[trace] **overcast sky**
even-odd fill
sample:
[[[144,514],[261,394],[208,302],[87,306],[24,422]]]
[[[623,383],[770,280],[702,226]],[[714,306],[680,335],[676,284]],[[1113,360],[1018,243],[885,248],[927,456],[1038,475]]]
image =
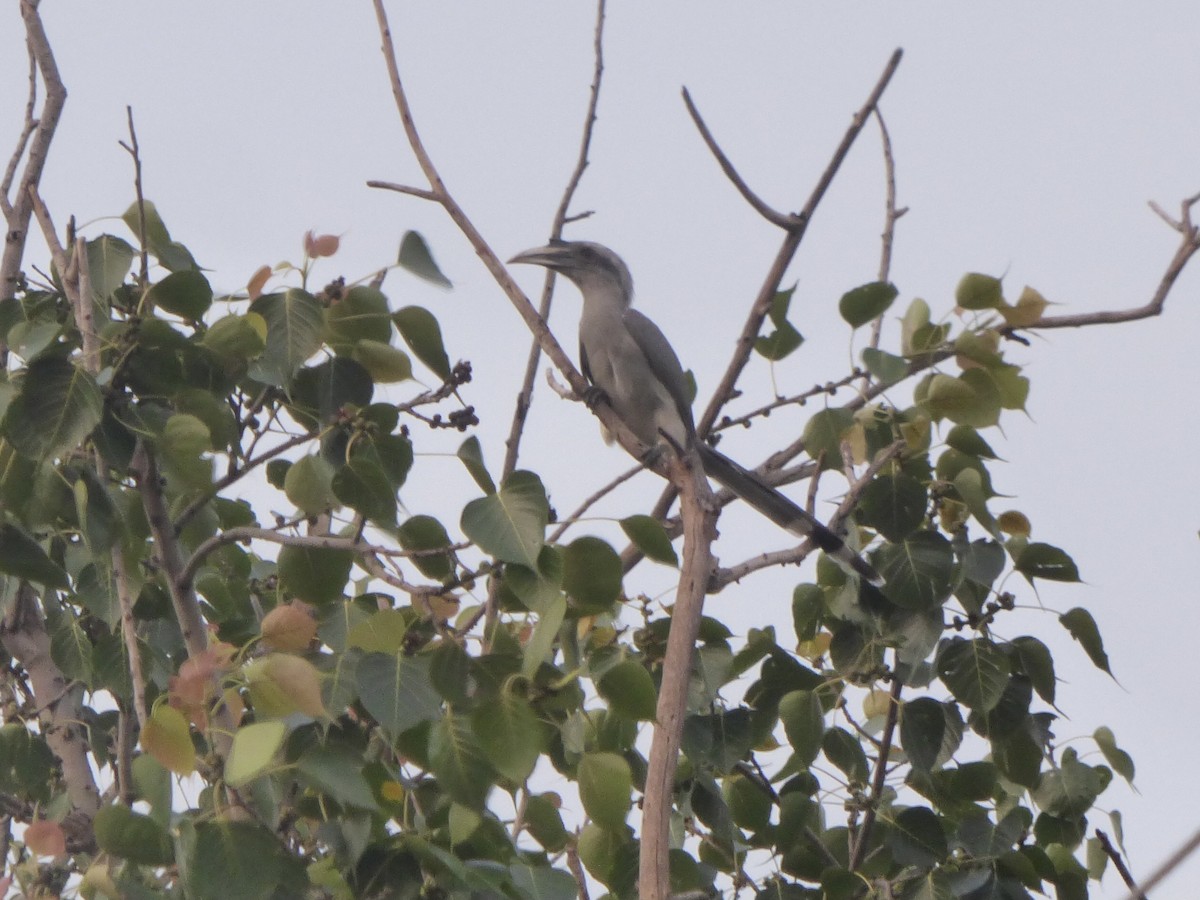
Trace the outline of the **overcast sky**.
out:
[[[894,48],[906,55],[882,105],[894,142],[902,207],[891,277],[902,292],[894,312],[921,296],[942,316],[964,271],[1003,275],[1010,298],[1030,283],[1067,313],[1134,306],[1147,302],[1179,240],[1146,206],[1155,199],[1170,212],[1200,188],[1200,6],[1193,0],[1154,3],[865,4],[665,2],[612,2],[605,37],[606,68],[596,138],[575,211],[596,211],[569,233],[613,245],[632,267],[641,308],[661,324],[708,397],[781,235],[744,204],[702,146],[679,97],[686,84],[721,144],[753,187],[776,208],[798,209]],[[368,178],[421,184],[395,115],[369,3],[43,2],[43,14],[70,94],[42,188],[60,225],[73,213],[89,235],[124,232],[117,217],[133,199],[123,109],[133,105],[144,159],[146,194],[221,289],[239,289],[260,264],[298,259],[305,229],[342,233],[344,249],[314,276],[359,278],[392,260],[404,230],[421,230],[456,289],[446,294],[397,272],[385,284],[395,306],[420,302],[439,315],[452,357],[470,359],[476,376],[466,395],[485,415],[479,434],[496,469],[529,342],[524,327],[440,210],[413,198],[367,189]],[[1033,520],[1034,536],[1071,552],[1086,584],[1042,587],[1040,601],[1052,612],[1085,605],[1101,625],[1119,685],[1096,671],[1048,612],[1024,614],[997,623],[1003,638],[1031,632],[1051,644],[1060,676],[1060,743],[1107,723],[1138,764],[1137,793],[1114,784],[1100,805],[1122,810],[1133,871],[1143,877],[1200,825],[1195,771],[1198,512],[1196,340],[1200,333],[1200,264],[1179,280],[1163,317],[1134,324],[1049,333],[1008,351],[1033,380],[1027,416],[1011,415],[989,440],[1007,462],[994,467],[995,511],[1017,507]],[[547,0],[522,3],[390,3],[393,32],[420,130],[455,196],[502,257],[542,242],[574,159],[591,75],[594,5]],[[744,409],[769,398],[773,379],[786,392],[843,375],[860,350],[835,312],[839,294],[876,276],[883,211],[883,173],[877,130],[866,129],[821,208],[786,283],[798,282],[792,317],[808,343],[773,371],[759,360],[743,376]],[[563,512],[629,461],[602,444],[590,414],[540,388],[523,464],[542,473]],[[791,572],[731,587],[708,608],[741,630],[774,621],[786,643]],[[14,3],[0,17],[0,148],[12,147],[24,102],[26,65]],[[405,490],[416,511],[446,512],[441,490],[470,498],[469,481],[453,459],[419,462],[426,483]],[[728,516],[718,550],[725,564],[788,542],[748,516]],[[723,445],[749,463],[782,434],[796,436],[812,408],[787,412]],[[610,516],[637,512],[659,488],[647,474],[605,509]],[[564,288],[550,323],[573,351],[578,298]],[[1193,898],[1200,858],[1194,858],[1154,898]],[[671,572],[646,568],[629,579],[630,591],[665,592]],[[540,289],[539,271],[515,273],[528,292]],[[883,346],[895,349],[899,328],[889,315]],[[1040,602],[1023,584],[1009,580],[1024,605]],[[1111,871],[1102,896],[1125,895]],[[890,398],[901,407],[912,399],[907,385]]]

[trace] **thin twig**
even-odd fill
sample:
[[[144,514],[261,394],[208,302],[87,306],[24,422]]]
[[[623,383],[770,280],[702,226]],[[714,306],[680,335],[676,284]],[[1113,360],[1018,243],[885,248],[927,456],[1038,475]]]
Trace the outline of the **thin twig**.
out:
[[[387,190],[413,196],[427,201],[440,202],[440,198],[435,192],[422,188],[379,180],[367,180],[367,186],[373,188]]]
[[[1191,216],[1192,209],[1200,200],[1200,193],[1183,200],[1181,206],[1181,219],[1177,222],[1166,219],[1171,226],[1182,235],[1181,243],[1168,265],[1150,301],[1143,306],[1119,310],[1059,316],[1044,316],[1031,325],[1019,330],[1079,327],[1100,324],[1116,324],[1156,316],[1161,313],[1171,289],[1193,255],[1200,251],[1200,226],[1193,224]]]
[[[1147,900],[1146,895],[1138,887],[1135,880],[1126,865],[1118,849],[1114,846],[1105,832],[1097,828],[1095,834],[1104,852],[1113,863],[1123,881],[1137,900]]]
[[[866,854],[873,826],[884,791],[888,759],[895,735],[903,683],[900,678],[894,677],[890,694],[890,701],[883,733],[881,739],[867,807],[862,824],[855,840],[848,867],[849,871],[858,871]]]
[[[33,0],[20,0],[20,11],[24,22],[29,52],[35,60],[46,90],[46,95],[31,136],[21,138],[14,159],[20,160],[23,150],[25,163],[6,212],[6,229],[3,252],[0,256],[0,301],[15,296],[32,214],[32,189],[38,186],[67,94],[37,8]],[[0,369],[7,363],[7,346],[0,340]],[[10,186],[15,177],[16,165],[9,161],[15,176],[6,179]],[[26,124],[32,121],[27,108]]]
[[[187,505],[174,520],[173,526],[177,535],[204,506],[225,489],[245,476],[249,471],[291,449],[315,438],[315,432],[307,432],[289,438],[247,462],[238,469],[217,480],[208,491]]]
[[[645,471],[645,467],[639,464],[625,471],[583,500],[578,507],[561,522],[558,528],[553,531],[547,539],[548,543],[557,543],[568,528],[578,520],[584,516],[591,507],[621,485],[641,472]]]
[[[755,193],[740,175],[732,163],[716,141],[692,99],[688,90],[685,86],[682,90],[682,96],[689,114],[706,145],[718,162],[723,172],[750,206],[771,223],[786,230],[798,226],[801,222],[796,215],[782,213],[772,208]]]
[[[742,330],[736,341],[731,360],[707,407],[697,422],[697,431],[702,436],[708,433],[724,406],[734,394],[738,378],[745,367],[783,277],[801,243],[814,214],[869,116],[875,108],[901,60],[902,51],[897,49],[892,55],[863,106],[859,109],[794,224],[790,226],[752,306]]]
[[[885,218],[884,229],[881,235],[881,246],[880,263],[877,280],[884,283],[889,282],[896,223],[899,218],[906,213],[908,209],[898,209],[896,205],[896,167],[890,135],[880,109],[876,107],[873,113],[879,127],[884,163],[886,189],[885,194]],[[880,340],[883,320],[881,315],[873,321],[869,347],[877,348]]]
[[[1146,895],[1200,847],[1200,830],[1198,830],[1149,877],[1140,884],[1140,890],[1136,889],[1127,896],[1126,900],[1143,900]]]
[[[134,182],[136,202],[138,214],[138,233],[140,256],[139,284],[144,292],[149,283],[149,270],[145,206],[142,176],[142,166],[139,146],[133,119],[132,107],[127,105],[127,120],[130,139],[130,143],[118,142],[132,157],[134,168]]]
[[[21,133],[18,138],[16,146],[6,166],[3,176],[0,180],[0,211],[7,220],[12,211],[12,205],[9,199],[9,194],[18,168],[30,138],[39,122],[35,116],[37,92],[37,60],[33,51],[33,46],[27,40],[27,51],[29,67],[28,77],[29,89]]]
[[[589,101],[587,106],[577,159],[553,218],[550,233],[551,240],[560,239],[567,219],[569,208],[586,169],[596,118],[603,71],[603,33],[606,11],[606,0],[598,0],[593,43],[594,66]],[[506,443],[506,452],[501,476],[506,478],[517,466],[521,440],[533,396],[534,383],[541,354],[540,343],[535,339],[531,343],[521,387],[518,393],[509,434]],[[538,311],[542,321],[548,321],[552,302],[555,279],[554,270],[546,269]]]

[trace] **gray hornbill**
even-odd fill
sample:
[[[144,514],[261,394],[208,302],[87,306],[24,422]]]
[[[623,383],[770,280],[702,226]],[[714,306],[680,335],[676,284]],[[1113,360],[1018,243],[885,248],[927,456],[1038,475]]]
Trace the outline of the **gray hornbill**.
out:
[[[628,268],[615,252],[597,243],[559,241],[518,254],[508,262],[541,265],[571,280],[582,293],[583,303],[579,334],[582,372],[626,425],[649,448],[660,446],[663,436],[678,447],[694,447],[707,474],[781,527],[806,539],[875,585],[883,583],[877,572],[844,543],[842,539],[798,505],[714,448],[697,439],[684,373],[678,357],[660,329],[649,318],[632,308],[633,286]]]

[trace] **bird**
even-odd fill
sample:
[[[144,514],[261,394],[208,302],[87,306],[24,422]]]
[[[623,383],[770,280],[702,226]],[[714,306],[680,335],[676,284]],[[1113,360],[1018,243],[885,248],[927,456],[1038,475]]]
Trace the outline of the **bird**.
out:
[[[612,249],[591,241],[557,241],[520,252],[509,260],[509,264],[530,264],[544,267],[572,281],[583,297],[579,331],[581,370],[595,391],[594,400],[602,397],[640,442],[656,451],[665,441],[678,449],[694,449],[707,475],[784,529],[808,540],[842,565],[877,587],[884,583],[876,570],[814,516],[723,453],[697,438],[691,407],[687,379],[677,355],[662,331],[652,320],[633,307],[633,282],[628,266]]]

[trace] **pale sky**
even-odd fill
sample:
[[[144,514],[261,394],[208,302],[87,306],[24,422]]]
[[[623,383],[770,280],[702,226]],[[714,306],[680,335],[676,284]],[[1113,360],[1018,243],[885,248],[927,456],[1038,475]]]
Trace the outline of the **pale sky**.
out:
[[[1147,302],[1179,240],[1146,206],[1152,199],[1177,216],[1181,199],[1200,190],[1200,6],[1193,1],[981,4],[637,3],[613,0],[605,37],[606,68],[592,159],[573,210],[596,212],[568,233],[612,245],[632,267],[641,308],[664,328],[707,399],[781,235],[742,202],[701,143],[678,96],[686,84],[722,146],[752,186],[776,208],[798,209],[893,49],[906,55],[882,103],[894,144],[900,206],[892,279],[902,292],[884,330],[884,348],[897,346],[896,318],[914,296],[949,314],[955,282],[968,270],[1003,276],[1011,300],[1029,283],[1069,313],[1137,306]],[[529,343],[524,327],[441,210],[419,200],[366,188],[368,178],[422,184],[393,108],[370,3],[288,2],[165,4],[145,0],[84,4],[44,0],[42,10],[69,96],[42,189],[59,225],[73,213],[89,235],[124,232],[118,217],[133,199],[123,108],[133,105],[144,159],[146,194],[221,289],[239,289],[260,264],[299,259],[306,229],[343,234],[343,250],[314,276],[358,278],[393,260],[403,231],[420,230],[456,289],[446,294],[397,272],[384,285],[395,307],[419,302],[439,315],[451,357],[470,359],[476,376],[466,395],[485,417],[478,434],[495,471]],[[1060,676],[1058,738],[1098,761],[1086,736],[1105,723],[1137,763],[1137,794],[1116,783],[1101,798],[1101,809],[1121,809],[1132,870],[1144,878],[1200,825],[1193,754],[1200,738],[1194,707],[1200,469],[1196,465],[1196,339],[1200,334],[1200,261],[1193,261],[1157,320],[1048,333],[1008,351],[1033,380],[1027,416],[1011,415],[988,438],[1007,463],[994,465],[995,512],[1016,507],[1032,519],[1035,538],[1064,547],[1078,563],[1085,585],[1041,585],[1040,602],[1055,613],[1085,605],[1099,622],[1119,685],[1095,669],[1048,612],[1021,613],[996,624],[1000,637],[1031,633],[1050,644]],[[390,3],[401,68],[422,135],[454,194],[502,258],[542,242],[574,159],[591,75],[594,5],[543,0],[521,3]],[[883,173],[877,129],[867,127],[822,206],[785,283],[798,282],[791,318],[808,342],[773,372],[760,360],[743,375],[744,410],[769,399],[773,380],[787,393],[843,375],[861,348],[835,313],[841,292],[876,277],[883,212]],[[549,393],[541,381],[522,465],[541,472],[563,513],[629,462],[619,450],[604,447],[588,412]],[[737,631],[774,621],[786,644],[793,572],[778,572],[727,590],[708,604]],[[26,61],[13,5],[0,16],[0,156],[8,157],[24,106]],[[405,488],[408,506],[455,521],[442,492],[466,501],[474,492],[456,460],[420,460],[417,472],[438,483]],[[747,513],[727,516],[718,550],[725,565],[788,542]],[[722,444],[730,454],[756,464],[762,448],[799,433],[814,404]],[[653,476],[643,475],[601,512],[628,515],[658,495]],[[1197,856],[1154,893],[1155,900],[1190,900],[1200,867]],[[572,353],[578,298],[564,287],[550,323]],[[654,594],[671,587],[669,570],[637,569],[625,587]],[[539,271],[515,272],[527,292],[541,290]],[[1112,870],[1096,896],[1125,896]],[[1008,582],[1023,605],[1039,601],[1019,579]],[[453,450],[459,436],[418,445]],[[902,385],[890,398],[907,406],[912,388]],[[1088,825],[1112,828],[1096,811]],[[34,243],[27,261],[44,264]]]

